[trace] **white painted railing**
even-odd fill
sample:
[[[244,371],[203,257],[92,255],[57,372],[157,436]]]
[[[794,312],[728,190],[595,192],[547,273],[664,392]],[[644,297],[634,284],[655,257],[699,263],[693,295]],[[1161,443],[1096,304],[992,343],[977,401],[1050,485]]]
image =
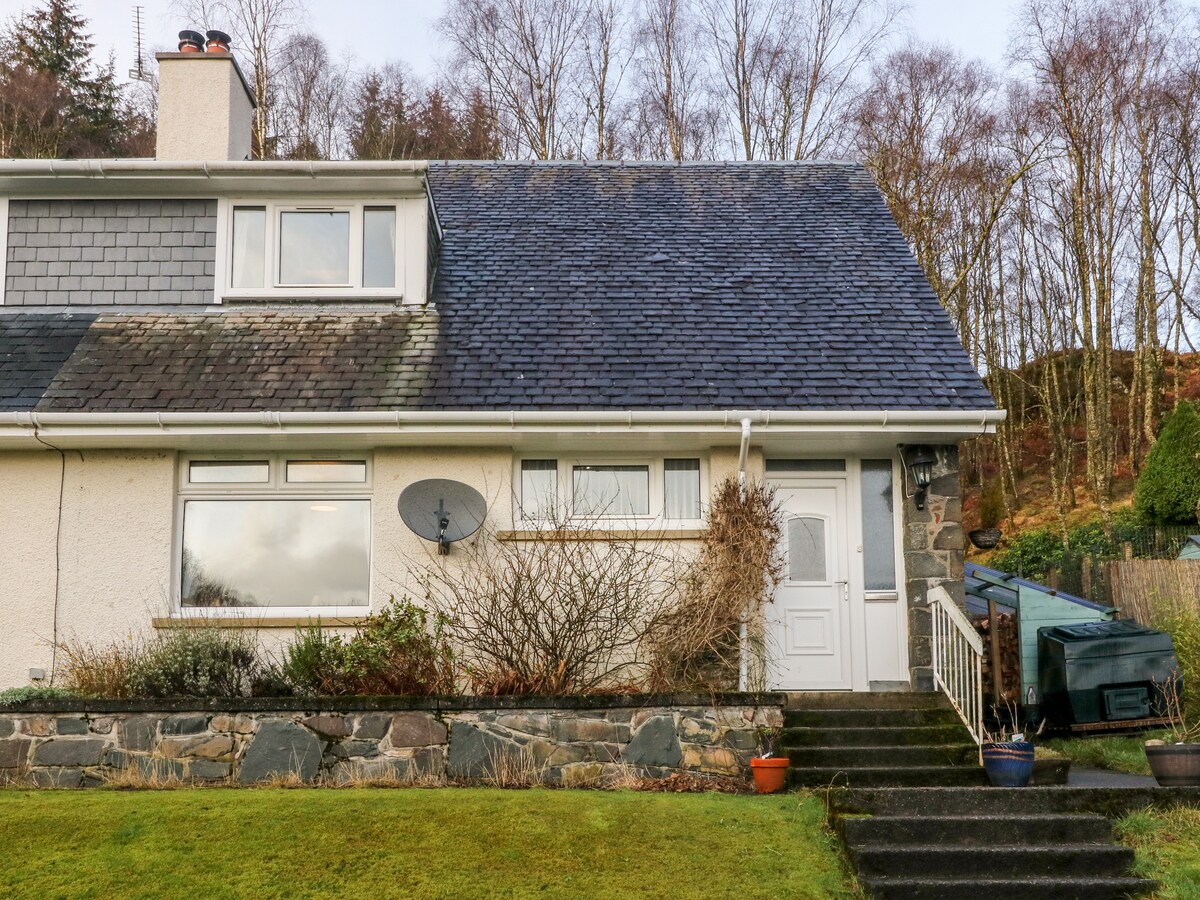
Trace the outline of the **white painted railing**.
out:
[[[983,700],[982,679],[983,641],[964,612],[953,600],[945,589],[939,586],[929,591],[929,602],[932,618],[933,639],[932,654],[935,686],[945,693],[977,744],[981,744],[983,739]]]

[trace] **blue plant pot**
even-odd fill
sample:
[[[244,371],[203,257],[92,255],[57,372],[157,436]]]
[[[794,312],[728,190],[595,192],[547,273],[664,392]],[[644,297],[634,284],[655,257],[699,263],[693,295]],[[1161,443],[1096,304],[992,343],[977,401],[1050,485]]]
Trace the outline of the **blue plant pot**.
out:
[[[1032,775],[1034,766],[1034,745],[1028,741],[1012,741],[1008,742],[987,743],[982,746],[983,764],[990,783],[997,787],[1027,787]]]

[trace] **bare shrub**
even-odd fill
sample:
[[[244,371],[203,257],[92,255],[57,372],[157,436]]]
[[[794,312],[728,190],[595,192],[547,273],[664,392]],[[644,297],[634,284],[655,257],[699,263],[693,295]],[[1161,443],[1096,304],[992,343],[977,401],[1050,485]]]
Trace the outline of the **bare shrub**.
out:
[[[61,660],[59,674],[64,687],[76,694],[87,697],[123,699],[132,696],[131,679],[145,650],[144,644],[135,638],[126,642],[101,645],[76,640],[57,645]]]
[[[486,695],[582,693],[626,688],[637,670],[647,628],[677,597],[679,563],[663,538],[652,531],[605,531],[551,512],[547,525],[518,540],[498,540],[494,534],[485,534],[470,547],[460,566],[432,568],[417,575],[425,582],[431,605],[447,620],[446,631],[460,652],[460,663],[473,692]]]
[[[680,600],[657,616],[646,636],[651,665],[648,682],[651,690],[719,691],[737,687],[741,658],[741,625],[746,623],[762,669],[762,611],[782,577],[782,559],[778,550],[782,530],[781,517],[774,489],[757,483],[741,487],[735,478],[727,478],[715,490],[699,557],[687,571]]]

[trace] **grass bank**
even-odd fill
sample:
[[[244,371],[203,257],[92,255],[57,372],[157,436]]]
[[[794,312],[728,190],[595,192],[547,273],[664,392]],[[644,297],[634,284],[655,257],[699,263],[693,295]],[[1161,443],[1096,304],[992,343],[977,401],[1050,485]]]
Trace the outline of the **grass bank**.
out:
[[[764,797],[703,794],[477,789],[271,789],[156,791],[0,791],[0,831],[6,844],[0,856],[0,896],[13,898],[336,897],[579,897],[832,897],[853,895],[831,837],[823,828],[823,805],[807,794]]]
[[[1134,847],[1137,857],[1136,869],[1139,875],[1159,880],[1162,888],[1156,895],[1157,900],[1198,900],[1200,896],[1200,808],[1178,808],[1164,811],[1145,810],[1133,813],[1121,819],[1117,826],[1118,833],[1125,842]]]
[[[1151,774],[1144,750],[1145,741],[1153,738],[1170,739],[1165,732],[1147,732],[1130,735],[1117,735],[1050,739],[1039,743],[1054,754],[1069,758],[1074,766],[1104,769],[1132,774],[1149,776]]]

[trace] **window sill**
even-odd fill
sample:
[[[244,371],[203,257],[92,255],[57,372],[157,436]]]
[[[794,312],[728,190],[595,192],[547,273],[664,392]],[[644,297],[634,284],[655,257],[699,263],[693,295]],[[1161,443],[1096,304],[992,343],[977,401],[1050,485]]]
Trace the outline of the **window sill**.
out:
[[[290,628],[319,624],[323,627],[351,627],[369,619],[369,614],[365,614],[330,616],[309,615],[299,616],[285,616],[217,615],[156,617],[152,619],[152,626],[157,629],[181,627],[252,628]]]
[[[496,535],[497,540],[510,542],[539,540],[560,541],[606,541],[627,540],[641,538],[649,540],[680,541],[699,540],[705,535],[705,529],[696,528],[692,529],[658,530],[608,529],[591,529],[541,530],[533,529],[498,531]]]
[[[242,295],[223,294],[220,302],[224,305],[253,305],[286,303],[291,304],[358,304],[378,306],[398,306],[404,304],[404,296],[398,293],[383,295],[365,293],[351,289],[333,293],[328,292],[319,294],[306,293],[301,290],[293,291],[280,289],[276,291]]]

